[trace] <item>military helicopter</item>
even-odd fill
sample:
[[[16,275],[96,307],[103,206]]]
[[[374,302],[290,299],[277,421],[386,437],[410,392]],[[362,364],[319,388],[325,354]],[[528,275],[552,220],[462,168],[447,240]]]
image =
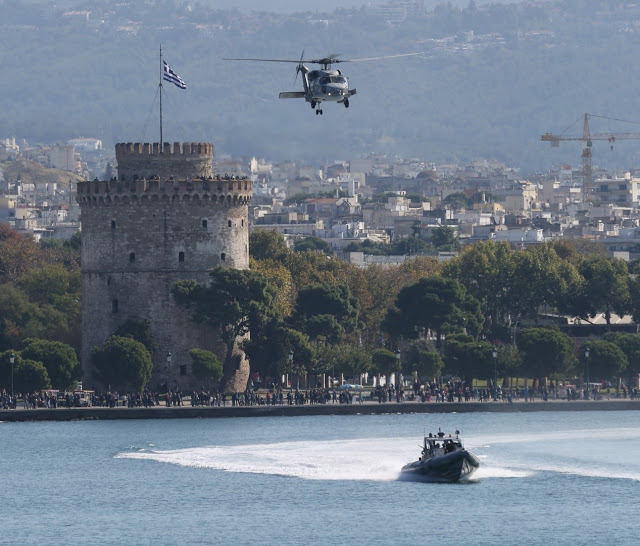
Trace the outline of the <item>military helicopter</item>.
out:
[[[283,59],[249,58],[226,58],[222,60],[297,63],[296,72],[296,82],[298,74],[302,73],[303,91],[280,92],[279,99],[304,98],[315,111],[316,115],[323,115],[322,102],[339,102],[349,109],[350,103],[349,99],[358,92],[356,88],[349,89],[348,79],[339,69],[332,69],[332,65],[345,62],[361,62],[419,55],[420,53],[410,53],[378,57],[354,59],[339,59],[341,54],[330,54],[326,57],[317,59],[310,59],[304,60],[304,50],[299,60]],[[320,69],[309,69],[304,63],[320,65]]]

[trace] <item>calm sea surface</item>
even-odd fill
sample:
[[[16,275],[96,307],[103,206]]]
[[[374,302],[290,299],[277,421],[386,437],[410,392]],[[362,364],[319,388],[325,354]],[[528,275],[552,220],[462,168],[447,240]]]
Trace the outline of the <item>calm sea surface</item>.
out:
[[[43,423],[0,423],[0,544],[155,544],[458,544],[481,545],[514,544],[533,545],[640,544],[640,411],[630,412],[487,413],[420,415],[338,416]],[[479,456],[483,464],[472,482],[464,484],[425,484],[395,481],[401,465],[418,458],[423,430],[436,432],[439,426],[444,431],[462,430],[466,446]]]

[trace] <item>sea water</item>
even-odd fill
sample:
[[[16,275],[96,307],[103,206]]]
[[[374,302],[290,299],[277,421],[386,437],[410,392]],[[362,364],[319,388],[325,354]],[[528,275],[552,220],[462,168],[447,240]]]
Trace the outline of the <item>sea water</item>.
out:
[[[640,544],[640,412],[595,412],[487,413],[420,415],[408,414],[253,418],[23,423],[0,423],[0,544],[420,544],[523,545]],[[419,456],[423,432],[437,432],[439,428],[448,433],[460,429],[466,446],[480,458],[482,465],[468,484],[424,484],[396,480],[401,467]]]

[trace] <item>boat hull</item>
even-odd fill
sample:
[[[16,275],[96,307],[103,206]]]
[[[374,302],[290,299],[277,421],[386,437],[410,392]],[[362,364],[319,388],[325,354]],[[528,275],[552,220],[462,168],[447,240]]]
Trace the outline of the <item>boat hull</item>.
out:
[[[409,481],[451,483],[466,480],[477,470],[480,465],[479,459],[472,453],[464,449],[460,449],[450,453],[429,459],[416,461],[405,465],[401,470],[399,479]]]

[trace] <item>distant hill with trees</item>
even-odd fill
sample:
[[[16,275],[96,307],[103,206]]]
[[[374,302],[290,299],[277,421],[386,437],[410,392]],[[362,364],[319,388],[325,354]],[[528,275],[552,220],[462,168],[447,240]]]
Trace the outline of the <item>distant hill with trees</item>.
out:
[[[0,2],[0,98],[8,107],[0,110],[1,137],[16,136],[37,144],[90,135],[101,138],[107,148],[117,141],[158,141],[159,46],[162,42],[165,59],[188,84],[184,91],[169,84],[164,86],[164,136],[166,141],[214,141],[217,153],[319,162],[357,157],[372,152],[416,156],[438,163],[471,161],[476,158],[496,159],[532,171],[564,163],[580,165],[580,143],[563,143],[559,150],[539,142],[543,132],[582,134],[581,117],[585,112],[633,121],[640,120],[637,101],[640,73],[634,70],[640,32],[632,22],[640,19],[640,5],[627,0],[559,0],[492,4],[471,0],[462,9],[458,3],[427,3],[428,11],[392,25],[376,6],[293,13],[244,12],[217,9],[213,3],[189,3],[165,1],[104,3],[90,0],[54,4],[21,0]],[[327,105],[322,116],[316,116],[303,100],[278,101],[278,92],[301,89],[300,78],[295,82],[295,64],[223,61],[224,57],[260,57],[298,59],[303,51],[312,58],[340,51],[348,59],[422,51],[422,56],[339,65],[357,91],[348,110],[339,105]],[[615,165],[624,170],[640,164],[637,142],[616,142],[612,152],[607,144],[594,143],[594,165]],[[594,119],[593,132],[631,132],[638,127],[614,121]]]
[[[4,173],[5,179],[15,181],[19,179],[24,183],[32,183],[36,182],[40,184],[49,183],[57,183],[61,188],[66,188],[70,186],[74,189],[73,183],[84,180],[84,178],[74,173],[55,169],[46,168],[34,161],[28,160],[18,160],[14,161],[0,162],[0,167]]]

